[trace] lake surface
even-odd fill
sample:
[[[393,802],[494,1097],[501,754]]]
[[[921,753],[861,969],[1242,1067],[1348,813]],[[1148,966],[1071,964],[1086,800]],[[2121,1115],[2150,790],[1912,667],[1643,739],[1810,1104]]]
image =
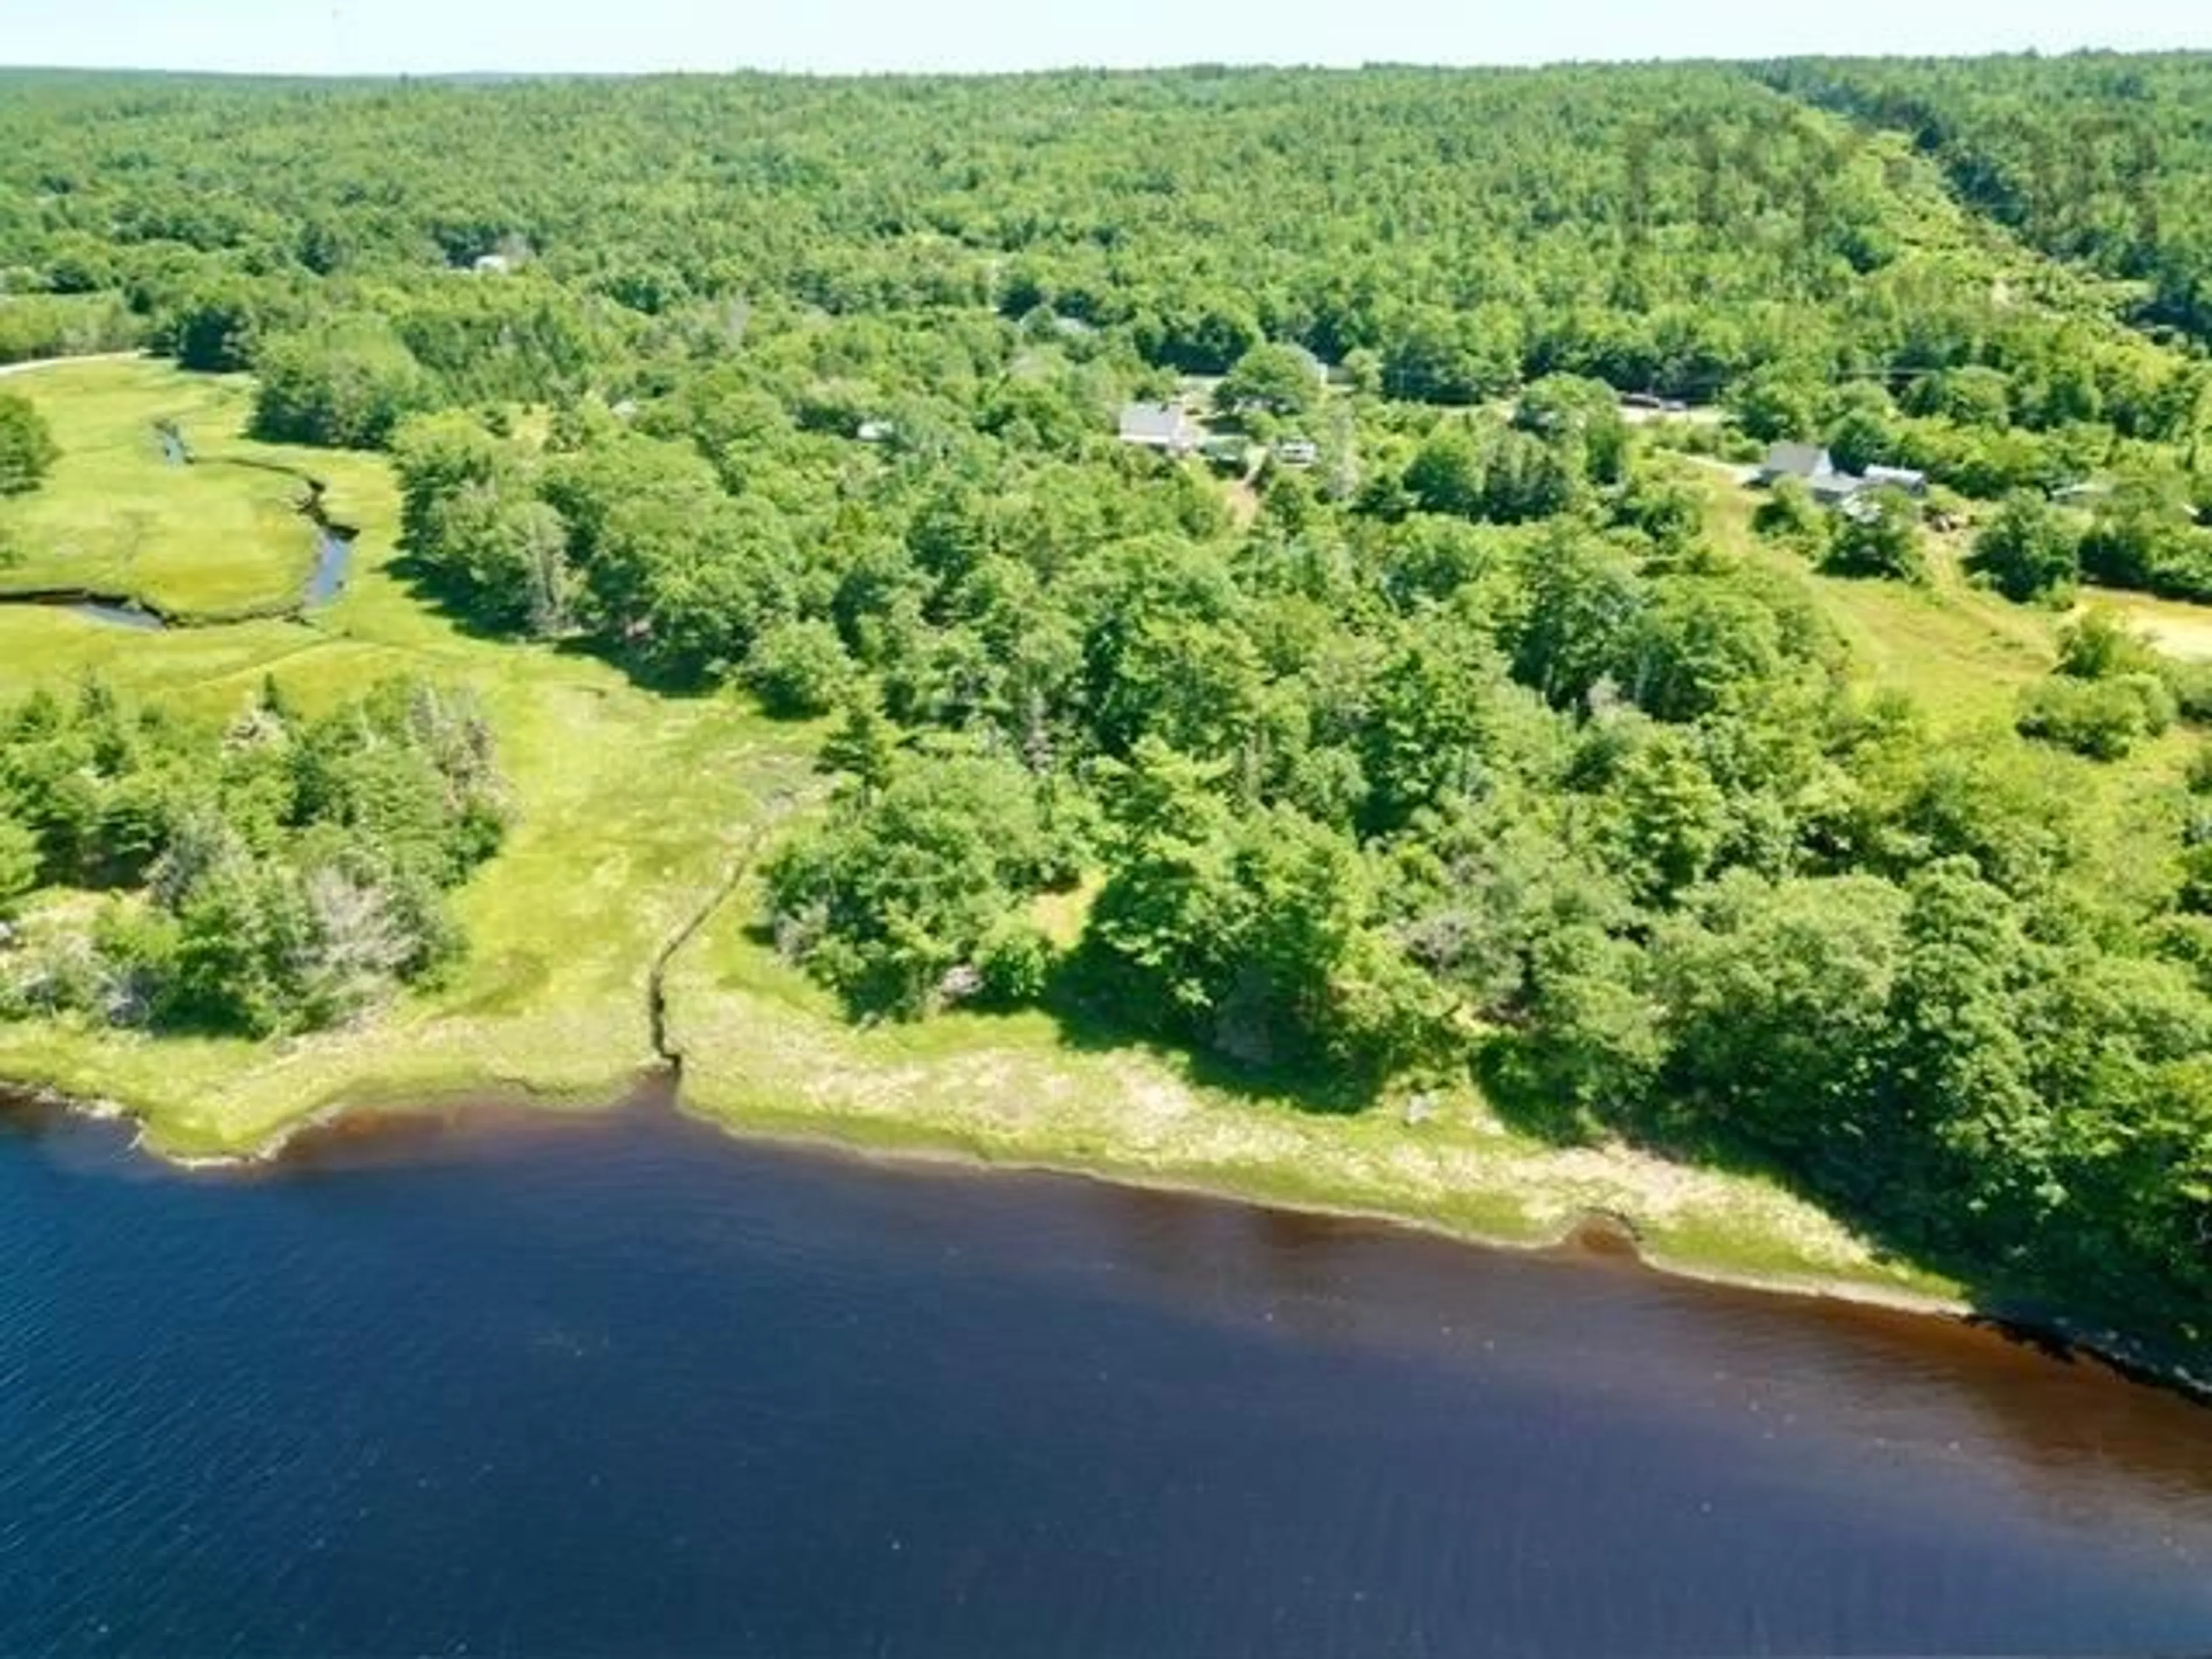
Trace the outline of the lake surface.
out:
[[[904,1168],[749,1145],[642,1105],[599,1120],[335,1134],[271,1173],[174,1175],[128,1153],[116,1128],[13,1112],[0,1132],[0,1653],[717,1654],[778,1656],[1613,1656],[2212,1651],[2212,1411],[1945,1322],[1697,1287],[1614,1261],[1493,1255],[1385,1230],[1056,1179]]]

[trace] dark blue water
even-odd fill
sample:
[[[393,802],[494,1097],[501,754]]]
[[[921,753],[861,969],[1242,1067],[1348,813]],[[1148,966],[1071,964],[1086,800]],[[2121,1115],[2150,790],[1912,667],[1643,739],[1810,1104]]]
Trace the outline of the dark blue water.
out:
[[[1619,1655],[2212,1650],[2212,1412],[1945,1323],[1696,1288],[1616,1264],[1498,1256],[1371,1228],[1040,1178],[918,1171],[736,1144],[665,1114],[638,1110],[593,1124],[340,1141],[276,1175],[174,1176],[129,1158],[98,1127],[23,1122],[0,1138],[0,1653],[592,1653],[847,1656]]]

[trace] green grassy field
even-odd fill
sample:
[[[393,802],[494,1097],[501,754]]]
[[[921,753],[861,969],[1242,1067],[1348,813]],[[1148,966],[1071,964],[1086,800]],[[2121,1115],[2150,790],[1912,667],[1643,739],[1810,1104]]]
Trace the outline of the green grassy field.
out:
[[[1897,687],[1912,694],[1938,724],[1951,730],[2010,726],[2020,690],[2049,672],[2056,659],[2057,615],[2021,607],[1966,582],[1954,550],[1940,544],[1930,550],[1934,581],[1927,587],[1819,574],[1801,553],[1755,535],[1750,520],[1760,497],[1699,465],[1685,461],[1682,471],[1705,495],[1708,528],[1723,548],[1807,592],[1844,641],[1854,674],[1870,684]]]
[[[254,443],[243,435],[252,398],[244,377],[181,376],[165,365],[149,362],[105,362],[43,368],[9,377],[8,390],[29,398],[49,422],[62,455],[46,489],[0,507],[0,526],[27,557],[0,575],[0,592],[69,587],[134,598],[165,613],[202,618],[296,605],[314,560],[314,532],[295,509],[304,489],[298,479],[265,467],[296,468],[329,483],[331,515],[350,523],[356,500],[384,489],[380,464],[365,458]],[[174,422],[198,460],[189,466],[172,463],[156,434],[156,422]]]

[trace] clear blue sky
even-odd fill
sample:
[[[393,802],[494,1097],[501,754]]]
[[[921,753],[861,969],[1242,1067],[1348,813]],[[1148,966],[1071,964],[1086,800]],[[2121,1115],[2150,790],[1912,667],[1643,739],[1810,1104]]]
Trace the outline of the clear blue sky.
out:
[[[1796,52],[1953,53],[2027,48],[2212,46],[2212,8],[2203,0],[0,0],[0,63],[331,73],[766,68],[832,71],[909,69],[997,70],[1068,64],[1143,65],[1198,62],[1515,64],[1561,59],[1766,56]]]

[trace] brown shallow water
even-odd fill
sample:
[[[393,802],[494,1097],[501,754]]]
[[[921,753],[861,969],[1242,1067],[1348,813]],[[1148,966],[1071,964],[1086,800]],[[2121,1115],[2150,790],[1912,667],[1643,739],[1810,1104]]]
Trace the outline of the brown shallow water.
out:
[[[1055,1178],[905,1167],[732,1141],[658,1108],[580,1121],[478,1116],[320,1132],[270,1171],[177,1176],[129,1152],[117,1127],[16,1113],[0,1138],[0,1652],[1514,1655],[2212,1652],[2212,1409],[1956,1322],[1668,1279],[1616,1252],[1492,1254],[1381,1227]]]

